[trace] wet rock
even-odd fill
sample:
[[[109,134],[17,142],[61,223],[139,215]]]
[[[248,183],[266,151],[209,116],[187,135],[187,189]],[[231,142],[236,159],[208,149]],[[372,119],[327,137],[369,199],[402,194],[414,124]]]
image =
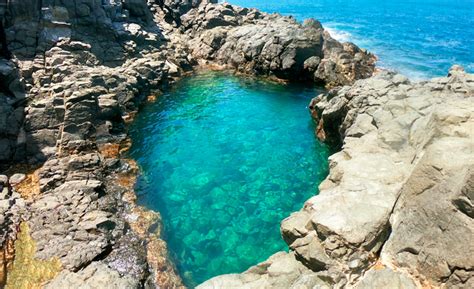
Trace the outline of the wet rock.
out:
[[[118,243],[109,255],[104,260],[107,265],[118,272],[123,276],[128,275],[133,277],[134,279],[144,281],[148,274],[147,254],[145,248],[143,240],[130,231],[128,231],[126,235],[121,238]]]

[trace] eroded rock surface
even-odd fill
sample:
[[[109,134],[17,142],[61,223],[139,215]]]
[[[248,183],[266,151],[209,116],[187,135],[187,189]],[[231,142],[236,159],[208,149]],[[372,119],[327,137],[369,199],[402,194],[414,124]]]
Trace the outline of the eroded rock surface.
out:
[[[293,80],[311,80],[331,86],[352,83],[355,79],[366,78],[372,75],[375,57],[371,54],[350,43],[342,44],[336,41],[324,30],[318,21],[310,19],[301,24],[291,17],[283,17],[279,15],[262,13],[254,9],[241,8],[227,4],[219,5],[207,4],[191,10],[186,15],[182,16],[182,23],[187,34],[191,36],[190,47],[192,53],[196,58],[226,65],[241,71],[253,74],[260,74]]]
[[[300,262],[295,259],[295,253],[290,253],[280,252],[272,256],[267,260],[249,269],[245,272],[241,274],[233,274],[218,276],[198,286],[197,289],[206,288],[243,288],[247,289],[260,288],[294,288],[331,288],[332,281],[323,274],[319,274],[312,271],[306,267]]]
[[[49,289],[62,288],[66,289],[87,288],[110,288],[125,289],[140,288],[140,284],[134,279],[126,275],[123,278],[118,272],[111,269],[105,264],[98,262],[93,262],[84,269],[77,272],[72,272],[64,271],[60,274],[51,282],[47,284],[44,288]]]

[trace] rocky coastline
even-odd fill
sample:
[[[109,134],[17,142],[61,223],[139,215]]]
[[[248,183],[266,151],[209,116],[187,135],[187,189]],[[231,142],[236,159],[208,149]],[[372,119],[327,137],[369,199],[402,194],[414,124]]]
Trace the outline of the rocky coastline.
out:
[[[330,174],[320,186],[320,193],[307,201],[301,211],[295,213],[281,222],[281,232],[290,249],[290,253],[280,252],[243,273],[219,276],[201,284],[199,288],[472,288],[474,284],[473,259],[474,247],[470,241],[474,236],[473,203],[474,161],[474,75],[465,73],[461,67],[453,66],[448,76],[412,84],[405,76],[385,71],[314,98],[310,105],[311,112],[318,125],[316,133],[320,138],[343,148],[330,157]]]
[[[376,57],[354,45],[335,41],[315,19],[301,24],[291,18],[209,1],[174,0],[154,1],[137,0],[107,1],[78,0],[68,1],[10,0],[1,8],[7,51],[0,62],[0,169],[6,173],[0,177],[0,241],[2,245],[0,283],[11,288],[185,288],[176,270],[167,257],[166,243],[160,237],[160,216],[135,204],[133,188],[137,167],[121,155],[128,146],[126,127],[140,106],[185,74],[203,66],[218,66],[248,74],[293,81],[311,81],[335,88],[312,102],[312,113],[318,123],[318,136],[344,148],[331,157],[331,173],[321,187],[321,193],[282,223],[282,236],[293,251],[277,254],[243,274],[219,276],[203,284],[202,288],[339,288],[356,285],[361,288],[381,288],[381,282],[398,282],[400,288],[449,285],[453,288],[473,288],[473,247],[468,241],[473,237],[472,193],[473,189],[472,159],[474,79],[456,66],[447,78],[412,84],[402,76],[384,72],[372,77]],[[428,240],[425,231],[434,226],[442,231],[430,231]],[[433,195],[439,201],[431,207]],[[443,148],[451,154],[439,154]]]

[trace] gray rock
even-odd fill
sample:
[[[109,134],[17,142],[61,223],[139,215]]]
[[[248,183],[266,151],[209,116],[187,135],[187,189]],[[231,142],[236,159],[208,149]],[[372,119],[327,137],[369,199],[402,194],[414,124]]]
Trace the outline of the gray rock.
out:
[[[472,268],[474,263],[471,257],[474,253],[474,246],[468,242],[458,240],[468,240],[474,238],[474,222],[472,216],[469,216],[474,198],[474,168],[463,167],[461,158],[458,159],[459,169],[455,175],[444,181],[436,180],[436,174],[432,174],[428,168],[432,165],[431,160],[436,158],[433,154],[438,152],[431,151],[432,154],[427,153],[416,169],[413,179],[408,180],[416,185],[402,191],[402,196],[391,219],[393,231],[382,252],[383,257],[394,261],[401,266],[416,269],[424,275],[437,283],[441,283],[452,275],[456,268]],[[462,206],[457,205],[459,200],[463,200]],[[457,149],[457,154],[463,150]]]
[[[296,80],[307,79],[332,85],[349,84],[356,79],[369,77],[373,73],[374,56],[364,53],[355,45],[347,44],[341,44],[330,37],[316,20],[308,20],[302,25],[293,19],[276,15],[263,14],[256,19],[248,14],[235,13],[238,9],[231,5],[225,4],[219,5],[209,4],[203,5],[198,8],[192,9],[186,14],[182,16],[183,24],[188,35],[192,38],[190,42],[193,56],[225,65],[247,73],[275,76],[279,78]]]
[[[312,273],[307,273],[303,274],[293,283],[289,289],[315,289],[313,288],[322,289],[327,289],[334,288],[334,284],[331,281],[324,277],[317,274],[318,273],[310,272]]]
[[[290,248],[295,251],[295,255],[297,259],[301,260],[305,265],[313,271],[322,271],[328,268],[332,262],[326,253],[324,248],[317,237],[315,232],[313,231],[307,235],[303,238],[298,239],[291,244]]]
[[[135,280],[127,276],[122,276],[116,271],[101,262],[94,262],[85,268],[77,272],[73,272],[65,270],[60,273],[57,277],[44,286],[45,289],[55,289],[60,288],[69,289],[97,289],[108,288],[127,289],[140,288],[140,284]]]
[[[7,186],[8,184],[8,177],[5,175],[0,175],[0,186]]]
[[[311,227],[310,220],[311,216],[307,212],[303,211],[297,211],[299,212],[292,213],[289,217],[285,219],[281,222],[280,231],[283,238],[288,245],[292,244],[296,239],[301,238],[307,235],[309,231],[308,226]]]
[[[419,288],[411,278],[402,273],[394,271],[389,268],[382,269],[373,269],[369,270],[355,286],[356,289],[375,289],[379,288],[394,289],[414,289]]]
[[[26,175],[24,174],[18,173],[13,175],[9,178],[9,182],[11,186],[14,186],[22,182],[26,177]]]
[[[298,279],[303,274],[312,272],[296,260],[293,253],[287,253],[281,252],[273,255],[268,260],[253,267],[241,274],[231,274],[219,276],[211,279],[203,283],[196,287],[198,289],[205,289],[210,288],[214,289],[221,288],[244,288],[248,289],[257,288],[261,289],[266,288],[290,288]]]
[[[295,251],[279,253],[243,273],[217,277],[203,284],[201,288],[340,288],[360,283],[382,284],[384,277],[405,284],[399,272],[365,274],[381,250],[380,263],[398,265],[401,271],[414,269],[430,282],[456,288],[468,287],[472,282],[471,246],[463,238],[472,233],[472,184],[469,172],[472,134],[472,102],[474,77],[453,66],[448,77],[412,84],[404,76],[383,72],[364,80],[374,72],[374,56],[352,44],[335,41],[314,19],[301,24],[290,18],[212,1],[177,0],[153,1],[138,0],[116,1],[9,1],[7,8],[10,19],[5,30],[10,50],[16,57],[15,63],[0,60],[1,86],[9,89],[0,95],[0,161],[2,165],[13,161],[43,164],[38,172],[41,194],[29,203],[2,187],[0,242],[15,235],[19,220],[27,220],[37,247],[36,258],[59,257],[65,271],[48,284],[46,288],[134,288],[153,278],[163,283],[172,279],[175,283],[156,284],[162,288],[180,287],[179,278],[154,278],[148,273],[142,239],[128,230],[122,215],[130,210],[130,205],[121,198],[127,189],[119,186],[113,177],[114,172],[131,172],[131,168],[119,160],[104,159],[97,151],[98,146],[107,143],[117,144],[126,138],[124,118],[136,112],[140,100],[197,63],[221,65],[248,73],[288,79],[311,80],[331,86],[353,84],[333,91],[312,102],[313,115],[318,117],[318,135],[341,146],[343,150],[330,157],[330,176],[320,185],[320,194],[306,202],[303,211],[291,215],[281,226],[282,235]]]

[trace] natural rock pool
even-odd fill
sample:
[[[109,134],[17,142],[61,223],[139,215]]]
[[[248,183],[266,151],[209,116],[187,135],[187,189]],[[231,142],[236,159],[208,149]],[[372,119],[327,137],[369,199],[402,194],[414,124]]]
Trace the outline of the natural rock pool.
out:
[[[314,127],[307,108],[309,102],[319,91],[313,87],[277,84],[251,78],[239,77],[225,72],[205,72],[180,80],[168,93],[159,97],[155,103],[147,104],[137,116],[130,129],[130,135],[133,141],[129,155],[139,163],[142,172],[137,184],[139,203],[162,214],[167,242],[172,256],[186,284],[192,287],[216,275],[242,272],[250,266],[262,261],[275,252],[287,249],[279,233],[279,222],[292,212],[300,209],[305,201],[317,192],[317,187],[328,173],[328,148],[314,138]]]

